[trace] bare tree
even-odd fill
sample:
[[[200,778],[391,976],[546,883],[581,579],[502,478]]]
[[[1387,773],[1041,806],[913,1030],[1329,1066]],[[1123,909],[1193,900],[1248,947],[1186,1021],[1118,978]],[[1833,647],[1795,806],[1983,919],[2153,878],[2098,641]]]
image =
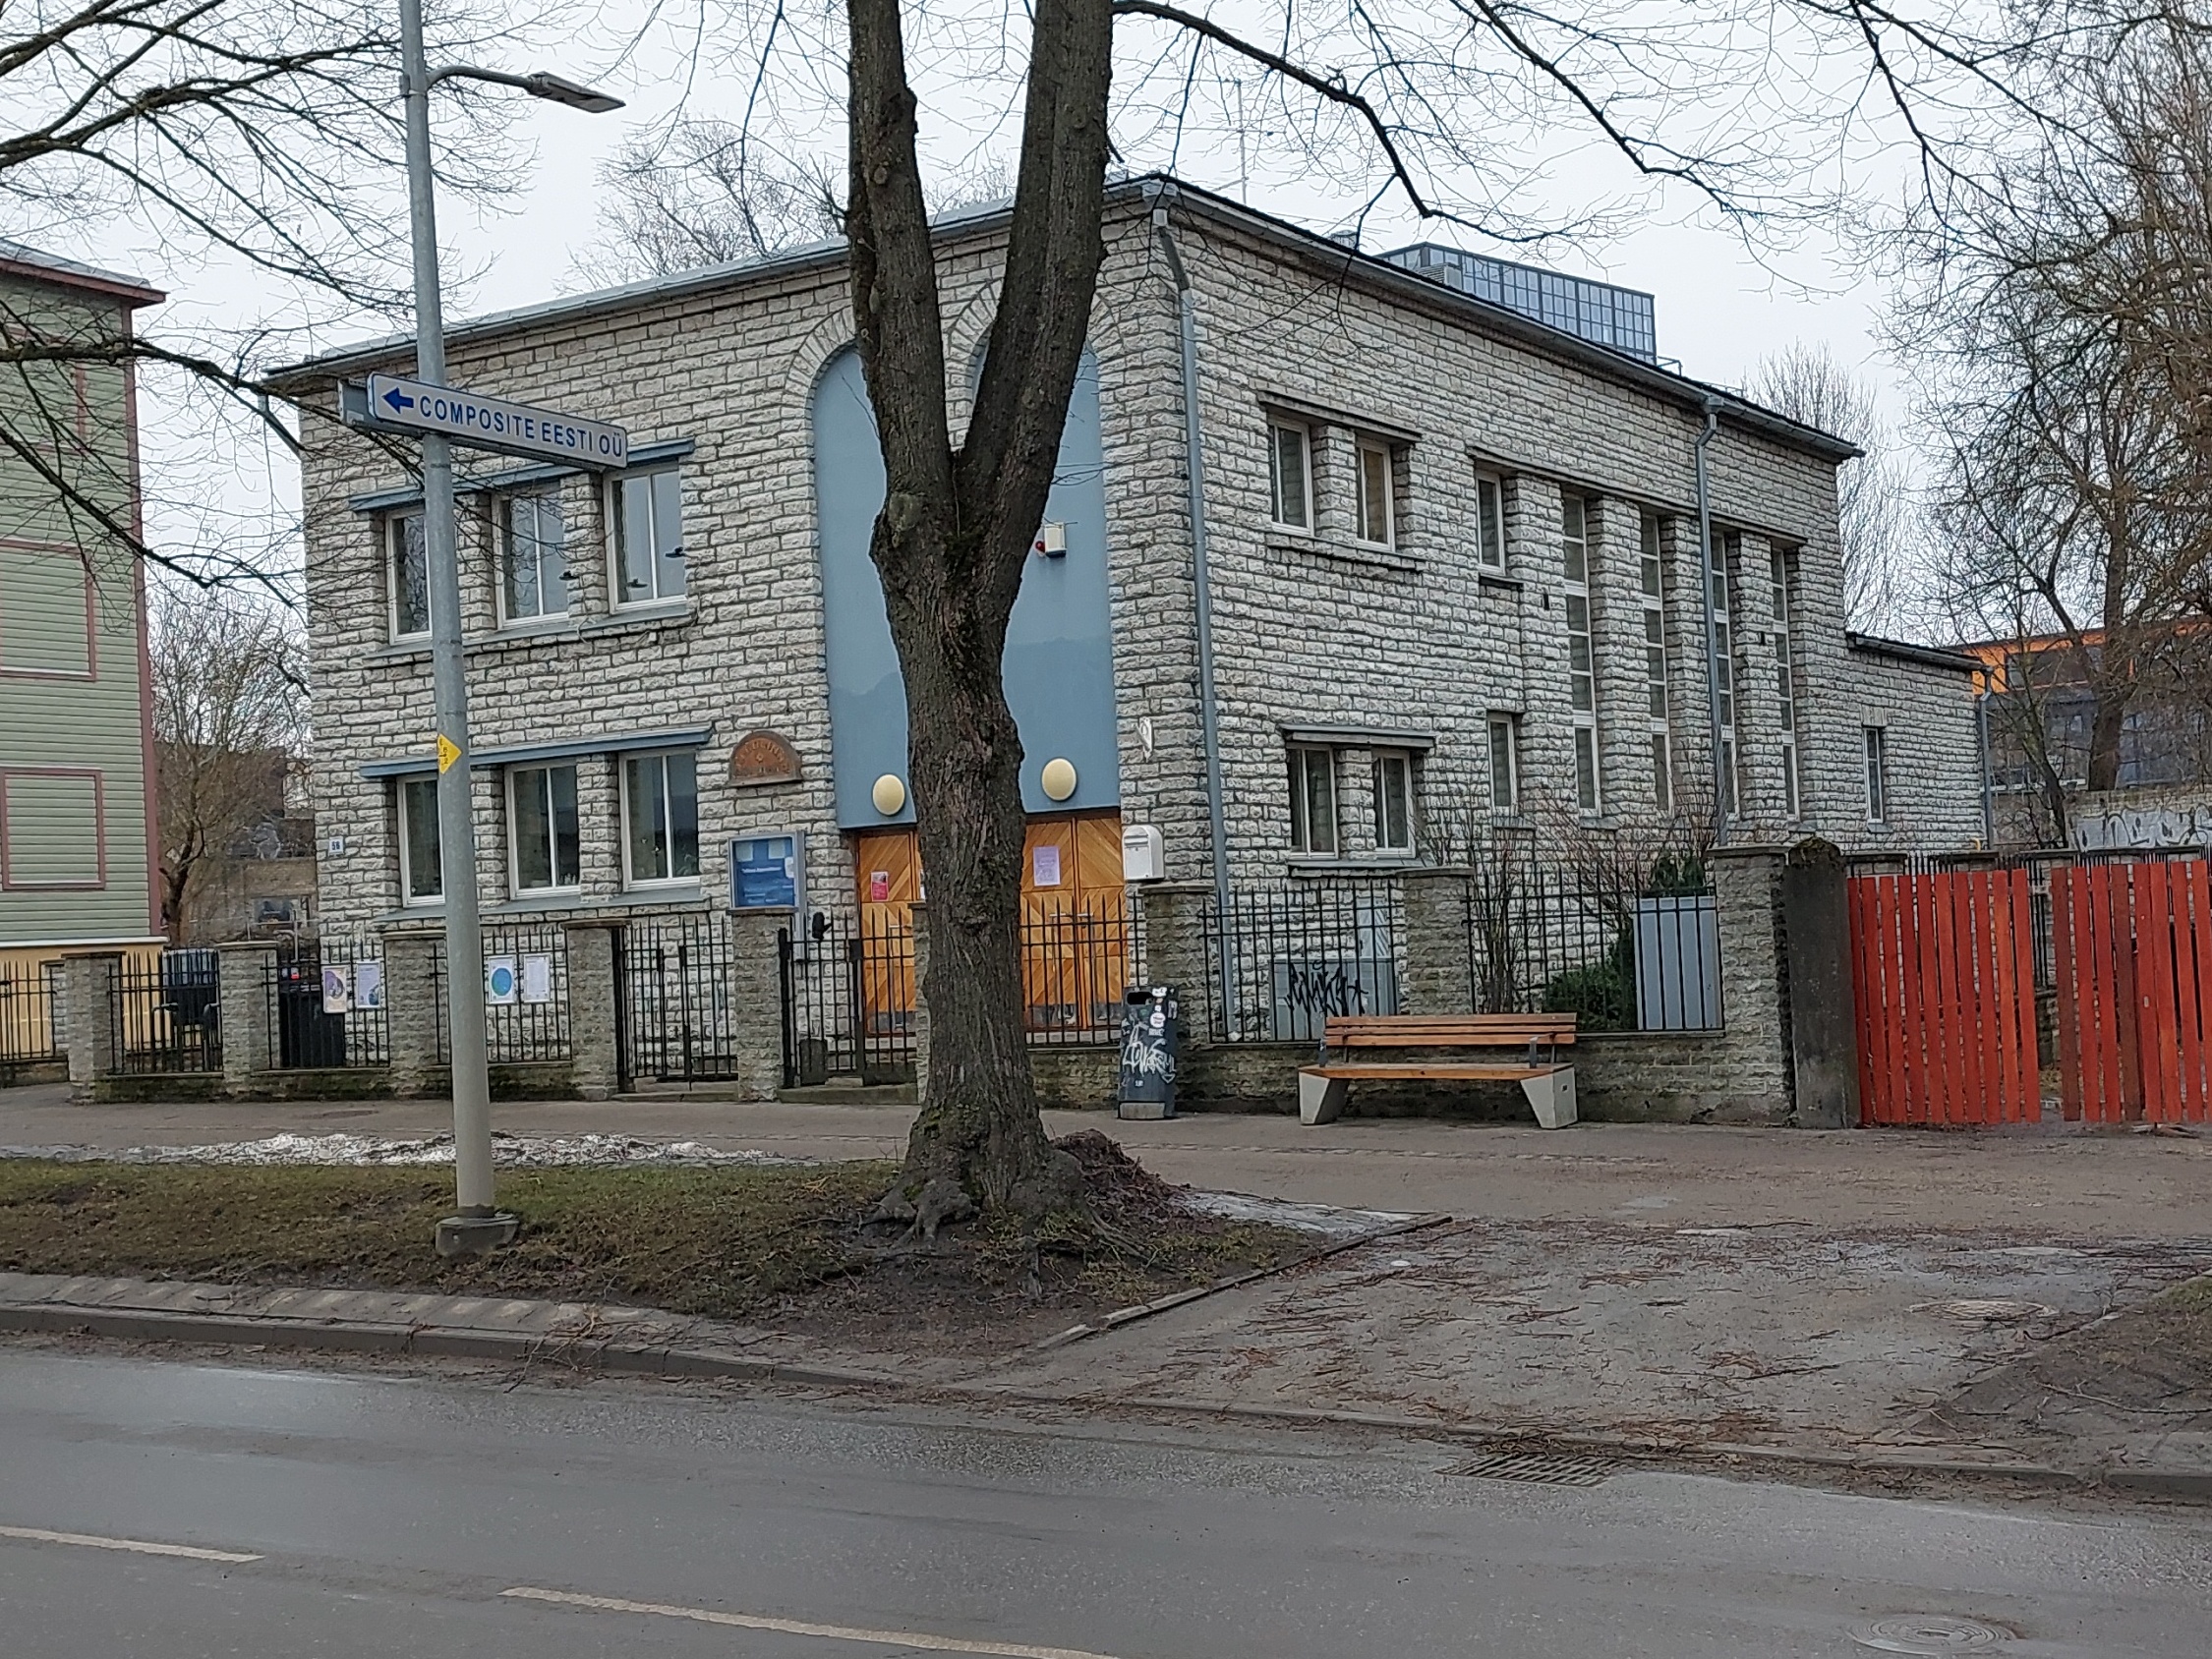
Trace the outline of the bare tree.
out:
[[[664,137],[637,136],[624,143],[601,168],[601,179],[611,196],[603,209],[602,243],[577,260],[586,278],[610,285],[708,265],[765,257],[791,247],[836,238],[842,231],[842,211],[834,173],[818,159],[788,162],[770,156],[733,122],[704,117],[677,121]]]
[[[1910,485],[1871,384],[1837,362],[1826,344],[1797,343],[1766,358],[1755,367],[1745,389],[1748,396],[1783,415],[1858,445],[1863,454],[1838,470],[1837,500],[1846,624],[1854,629],[1879,633],[1895,632],[1907,614],[1907,543],[1911,507]]]
[[[169,582],[152,613],[149,646],[154,736],[157,756],[163,913],[171,937],[185,937],[193,903],[208,871],[268,820],[305,749],[307,702],[303,645],[294,619],[282,607]]]

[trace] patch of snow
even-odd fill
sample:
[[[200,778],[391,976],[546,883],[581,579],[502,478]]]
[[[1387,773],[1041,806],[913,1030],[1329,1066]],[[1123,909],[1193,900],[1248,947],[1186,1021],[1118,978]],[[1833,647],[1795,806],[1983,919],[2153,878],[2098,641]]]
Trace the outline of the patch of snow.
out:
[[[281,1133],[257,1140],[185,1146],[143,1146],[114,1151],[78,1146],[0,1148],[0,1157],[47,1159],[60,1161],[248,1166],[443,1166],[454,1162],[453,1138],[449,1133],[411,1139],[338,1133],[316,1135]],[[499,1167],[607,1166],[769,1166],[809,1162],[750,1149],[722,1150],[694,1141],[659,1142],[622,1135],[597,1133],[566,1136],[494,1134],[494,1160]]]
[[[1231,1220],[1255,1222],[1340,1237],[1353,1236],[1415,1219],[1412,1213],[1345,1208],[1228,1192],[1191,1192],[1182,1196],[1184,1207],[1197,1213]]]

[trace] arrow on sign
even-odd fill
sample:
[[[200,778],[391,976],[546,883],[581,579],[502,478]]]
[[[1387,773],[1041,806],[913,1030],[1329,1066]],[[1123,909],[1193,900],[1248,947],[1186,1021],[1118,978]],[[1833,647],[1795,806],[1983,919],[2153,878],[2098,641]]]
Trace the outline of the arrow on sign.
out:
[[[385,391],[383,400],[395,413],[403,409],[414,408],[416,400],[412,397],[403,394],[395,388]]]
[[[460,757],[462,750],[443,734],[439,733],[437,740],[437,750],[439,773],[444,773]]]

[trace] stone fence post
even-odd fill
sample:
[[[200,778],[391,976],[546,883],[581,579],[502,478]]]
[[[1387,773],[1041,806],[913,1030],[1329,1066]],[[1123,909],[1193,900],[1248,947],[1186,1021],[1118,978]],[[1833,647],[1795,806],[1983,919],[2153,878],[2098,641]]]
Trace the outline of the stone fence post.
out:
[[[930,1026],[927,992],[928,952],[927,909],[925,902],[917,901],[911,905],[911,949],[914,1001],[912,1027],[914,1040],[915,1097],[918,1105],[926,1105],[928,1100]]]
[[[1214,893],[1210,884],[1193,882],[1148,883],[1136,888],[1136,902],[1142,917],[1145,978],[1148,985],[1174,987],[1181,998],[1186,1033],[1202,1034],[1211,1024],[1200,1016],[1215,1001],[1206,933],[1206,914]]]
[[[1780,914],[1796,1120],[1801,1126],[1829,1128],[1855,1126],[1860,1120],[1857,1039],[1846,875],[1842,854],[1832,842],[1810,836],[1789,850],[1780,878]]]
[[[115,1034],[110,1005],[112,987],[124,961],[121,953],[109,951],[69,952],[63,956],[63,1013],[72,1098],[84,1104],[91,1101],[96,1083],[113,1070],[117,1059]]]
[[[1772,846],[1724,846],[1707,854],[1717,910],[1723,1024],[1712,1088],[1729,1104],[1751,1106],[1780,1116],[1791,1097],[1792,1073],[1786,1011],[1786,967],[1781,947],[1779,890],[1783,852]]]
[[[731,961],[729,981],[737,1052],[731,1081],[740,1099],[774,1100],[784,1081],[781,965],[778,933],[799,925],[791,912],[786,910],[736,911],[727,915]]]
[[[619,923],[602,918],[567,922],[564,927],[567,963],[566,995],[571,1050],[571,1087],[581,1100],[608,1100],[619,1087],[621,1075],[620,1045],[625,1035],[619,1030],[616,984]]]
[[[1405,926],[1404,951],[1406,968],[1399,999],[1401,1011],[1411,1014],[1461,1014],[1475,1011],[1467,920],[1469,869],[1455,866],[1409,868],[1401,878]]]
[[[384,988],[391,1085],[394,1095],[405,1098],[431,1094],[433,1074],[442,1063],[437,1051],[440,989],[434,969],[441,933],[426,927],[389,930],[384,937]]]
[[[274,944],[259,941],[243,941],[216,945],[223,1081],[226,1092],[236,1094],[255,1092],[257,1075],[276,1066],[272,1004],[277,953]]]

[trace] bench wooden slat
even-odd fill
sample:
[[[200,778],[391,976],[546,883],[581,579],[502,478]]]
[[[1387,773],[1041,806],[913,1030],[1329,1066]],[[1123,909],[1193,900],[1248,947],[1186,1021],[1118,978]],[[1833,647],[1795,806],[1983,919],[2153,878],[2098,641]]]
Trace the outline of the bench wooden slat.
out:
[[[1321,1077],[1358,1079],[1445,1080],[1494,1080],[1515,1081],[1573,1069],[1568,1064],[1530,1066],[1452,1062],[1432,1063],[1345,1062],[1301,1067],[1302,1072]]]
[[[1570,1046],[1576,1042],[1575,1013],[1365,1016],[1334,1016],[1325,1021],[1324,1040],[1326,1048],[1507,1048],[1535,1044],[1545,1047]]]

